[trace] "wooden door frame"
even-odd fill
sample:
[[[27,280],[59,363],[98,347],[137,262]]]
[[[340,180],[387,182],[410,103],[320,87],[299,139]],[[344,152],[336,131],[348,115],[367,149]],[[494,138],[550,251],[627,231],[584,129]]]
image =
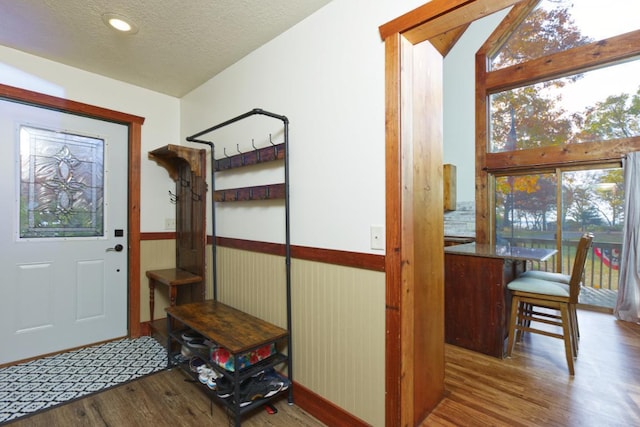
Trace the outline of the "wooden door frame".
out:
[[[10,86],[0,84],[0,98],[58,111],[122,124],[128,126],[128,254],[128,333],[130,337],[137,337],[141,336],[140,311],[140,184],[141,144],[141,128],[145,119],[141,117],[57,97]]]
[[[415,134],[429,127],[429,118],[437,120],[442,116],[441,105],[424,100],[415,103],[416,92],[434,89],[433,83],[408,71],[417,63],[428,62],[427,50],[417,46],[438,36],[517,3],[522,0],[433,0],[381,26],[378,30],[385,43],[386,177],[386,321],[385,366],[386,386],[385,426],[418,426],[443,397],[444,389],[444,226],[436,224],[443,216],[442,192],[433,189],[442,189],[442,141],[426,140]],[[416,171],[421,171],[426,181],[416,182]],[[424,98],[430,98],[430,93],[423,93]],[[423,196],[428,193],[426,203]]]

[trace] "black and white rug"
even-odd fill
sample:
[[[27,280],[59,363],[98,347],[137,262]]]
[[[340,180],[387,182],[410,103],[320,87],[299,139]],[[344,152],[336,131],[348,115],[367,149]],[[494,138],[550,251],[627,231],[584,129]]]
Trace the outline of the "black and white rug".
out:
[[[167,367],[167,356],[165,348],[152,337],[142,337],[135,339],[124,339],[86,348],[0,369],[0,424],[110,387],[159,371]]]

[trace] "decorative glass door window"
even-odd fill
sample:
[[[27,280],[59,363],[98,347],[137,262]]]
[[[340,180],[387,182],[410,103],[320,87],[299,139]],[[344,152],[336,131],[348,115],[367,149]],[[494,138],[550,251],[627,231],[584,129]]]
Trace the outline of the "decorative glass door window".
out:
[[[102,237],[104,232],[104,139],[56,131],[22,125],[19,132],[20,152],[20,189],[19,238]]]

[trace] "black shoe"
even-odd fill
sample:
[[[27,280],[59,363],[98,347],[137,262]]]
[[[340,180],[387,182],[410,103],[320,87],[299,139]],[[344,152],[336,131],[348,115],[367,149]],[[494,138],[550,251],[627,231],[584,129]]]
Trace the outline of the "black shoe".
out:
[[[267,376],[262,373],[260,375],[248,378],[240,387],[240,407],[246,406],[258,399],[271,397],[283,389],[283,383]]]
[[[217,379],[216,388],[218,397],[223,398],[227,398],[233,394],[233,385],[231,381],[226,377],[223,376]]]
[[[285,390],[288,389],[291,383],[288,378],[276,372],[274,368],[270,368],[264,371],[263,376],[265,379],[269,379],[272,383],[281,385],[281,390]]]

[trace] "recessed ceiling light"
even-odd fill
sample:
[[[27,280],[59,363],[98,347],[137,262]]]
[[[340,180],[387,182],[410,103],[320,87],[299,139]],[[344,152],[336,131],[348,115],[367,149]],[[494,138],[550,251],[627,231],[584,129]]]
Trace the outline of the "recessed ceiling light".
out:
[[[130,34],[134,34],[138,32],[138,28],[136,24],[129,18],[123,15],[112,13],[106,13],[102,15],[102,19],[105,24],[111,28],[124,33]]]

